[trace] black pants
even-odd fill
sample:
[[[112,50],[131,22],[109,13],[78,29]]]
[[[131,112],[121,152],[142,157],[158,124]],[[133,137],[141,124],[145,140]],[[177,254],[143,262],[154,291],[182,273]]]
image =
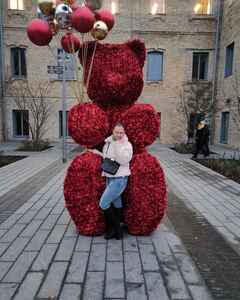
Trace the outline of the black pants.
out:
[[[209,156],[210,152],[208,144],[208,141],[204,142],[197,141],[196,144],[196,150],[194,154],[195,159],[198,156],[199,152],[202,152],[205,157]]]

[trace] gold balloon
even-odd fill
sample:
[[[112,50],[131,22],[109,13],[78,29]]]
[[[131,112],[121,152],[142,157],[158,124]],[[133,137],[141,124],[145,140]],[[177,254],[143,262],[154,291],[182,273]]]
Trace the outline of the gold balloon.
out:
[[[54,13],[55,4],[54,0],[38,0],[38,4],[41,11],[45,16],[49,16]]]
[[[107,37],[108,32],[108,28],[106,24],[102,21],[98,21],[96,22],[95,22],[92,31],[91,29],[91,33],[92,37],[96,40],[101,40],[105,39],[106,35]]]
[[[77,1],[75,0],[64,0],[64,2],[63,0],[64,4],[71,6],[72,5]]]

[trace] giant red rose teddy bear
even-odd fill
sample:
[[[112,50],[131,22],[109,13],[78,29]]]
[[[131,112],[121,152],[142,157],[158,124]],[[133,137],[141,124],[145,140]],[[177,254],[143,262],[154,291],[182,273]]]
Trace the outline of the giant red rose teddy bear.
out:
[[[139,235],[148,235],[156,229],[163,217],[166,209],[166,185],[163,171],[157,159],[148,153],[146,146],[151,145],[159,134],[159,118],[153,107],[148,104],[135,104],[143,89],[143,69],[146,53],[144,42],[137,40],[133,40],[123,44],[98,44],[95,52],[93,43],[88,44],[87,60],[85,78],[86,80],[91,65],[93,53],[95,53],[87,92],[92,103],[79,104],[70,109],[68,120],[69,133],[76,142],[84,147],[102,149],[106,137],[110,135],[115,124],[119,121],[124,125],[126,133],[134,149],[134,154],[130,165],[131,173],[128,184],[123,196],[124,208],[124,221],[127,225],[130,234]],[[101,176],[101,166],[102,158],[98,155],[87,151],[75,157],[68,169],[64,184],[65,204],[80,234],[89,235],[101,235],[105,229],[103,214],[99,206],[99,200],[105,188],[105,178]],[[78,56],[81,60],[82,53]]]

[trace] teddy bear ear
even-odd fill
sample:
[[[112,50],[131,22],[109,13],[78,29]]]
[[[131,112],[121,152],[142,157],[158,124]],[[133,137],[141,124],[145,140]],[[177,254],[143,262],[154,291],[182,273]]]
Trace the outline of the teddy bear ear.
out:
[[[90,42],[86,42],[83,44],[81,46],[79,50],[78,55],[81,65],[82,64],[84,59],[87,59],[92,56],[94,51],[95,45],[96,42],[92,41]]]
[[[129,41],[128,40],[127,44],[131,49],[137,56],[139,60],[141,67],[145,66],[144,65],[145,60],[146,56],[146,50],[145,45],[143,41],[139,39],[134,39]]]

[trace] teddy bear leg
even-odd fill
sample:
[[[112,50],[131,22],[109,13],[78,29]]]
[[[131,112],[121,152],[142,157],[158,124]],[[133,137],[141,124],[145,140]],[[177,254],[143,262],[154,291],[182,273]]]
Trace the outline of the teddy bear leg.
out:
[[[135,235],[149,235],[158,227],[165,213],[167,204],[167,198],[166,185],[164,173],[157,159],[148,153],[146,152],[134,155],[134,156],[131,162],[131,175],[129,178],[128,185],[124,195],[124,200],[126,204],[124,211],[125,220],[128,227],[128,233]]]

